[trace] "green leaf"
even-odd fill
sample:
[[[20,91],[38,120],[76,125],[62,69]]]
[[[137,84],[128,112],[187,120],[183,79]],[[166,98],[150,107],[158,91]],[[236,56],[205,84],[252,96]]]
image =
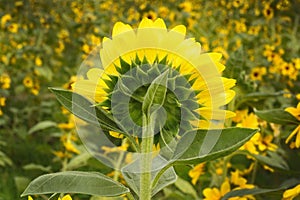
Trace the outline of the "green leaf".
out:
[[[0,166],[6,167],[5,166],[7,165],[12,166],[13,164],[12,160],[4,153],[1,151],[0,152]]]
[[[48,66],[45,66],[41,67],[36,67],[35,69],[39,75],[40,76],[47,79],[48,81],[52,81],[53,77],[53,73],[49,67]]]
[[[199,129],[201,130],[187,132],[179,141],[174,153],[173,160],[174,164],[192,164],[199,163],[225,156],[237,150],[245,143],[258,131],[257,129],[239,128],[228,128],[224,129],[217,129],[207,130]]]
[[[256,111],[255,110],[255,114],[260,118],[268,122],[273,123],[285,125],[288,124],[296,124],[296,125],[300,124],[300,121],[299,121],[293,116],[289,113],[283,110],[279,109],[272,109],[274,110]]]
[[[91,154],[85,151],[85,152],[82,153],[82,152],[78,155],[74,157],[70,160],[66,166],[66,169],[69,170],[73,170],[86,165],[88,162],[88,161],[92,156]]]
[[[186,194],[190,194],[195,200],[199,198],[196,191],[192,185],[187,181],[179,177],[175,183],[175,186],[181,191]]]
[[[47,167],[40,165],[32,163],[30,164],[26,164],[28,165],[23,166],[23,169],[28,170],[39,170],[45,172],[50,172],[51,170],[51,166],[47,166]]]
[[[65,108],[76,116],[87,122],[88,122],[97,126],[101,125],[104,129],[105,128],[109,130],[112,130],[123,133],[123,132],[112,119],[112,117],[104,110],[98,107],[93,106],[93,104],[88,100],[84,97],[76,93],[66,90],[54,88],[49,88],[49,90],[55,94],[58,100]]]
[[[23,191],[24,191],[24,190],[29,183],[30,182],[29,178],[22,176],[16,176],[15,175],[14,180],[17,190],[17,192],[20,193]]]
[[[289,170],[289,167],[285,160],[284,160],[282,156],[278,155],[278,153],[269,151],[267,152],[267,156],[251,154],[257,160],[261,163],[269,166],[275,168],[285,170]]]
[[[22,197],[29,195],[39,194],[60,193],[78,193],[91,195],[102,196],[116,196],[130,192],[129,189],[125,187],[125,186],[102,174],[97,172],[91,172],[69,171],[65,172],[61,172],[44,175],[37,178],[30,183],[21,196]]]
[[[167,70],[155,79],[153,81],[149,87],[144,98],[144,101],[142,106],[142,110],[144,114],[149,115],[151,114],[150,110],[153,105],[159,105],[159,107],[156,106],[155,110],[157,110],[163,105],[165,98],[167,90],[167,80],[169,72],[168,70]]]
[[[173,183],[177,180],[177,176],[175,171],[173,167],[172,167],[168,169],[159,177],[157,184],[155,184],[154,188],[152,190],[152,196],[154,195],[167,186]]]
[[[259,92],[255,92],[248,94],[243,97],[243,99],[252,100],[257,100],[255,101],[262,99],[270,98],[271,97],[282,96],[285,92],[280,91],[280,92],[271,93]]]
[[[278,188],[269,189],[263,188],[258,188],[258,187],[251,189],[244,189],[234,190],[226,194],[221,200],[226,200],[230,198],[231,197],[241,196],[240,197],[247,195],[252,195],[263,194],[273,192],[282,191],[280,190],[285,190],[296,185],[300,183],[300,180],[294,179],[289,179],[291,180],[287,180],[281,184]]]
[[[57,123],[52,121],[43,121],[41,122],[40,122],[33,126],[28,132],[28,134],[32,134],[32,133],[46,129],[52,127],[56,127],[57,125]]]

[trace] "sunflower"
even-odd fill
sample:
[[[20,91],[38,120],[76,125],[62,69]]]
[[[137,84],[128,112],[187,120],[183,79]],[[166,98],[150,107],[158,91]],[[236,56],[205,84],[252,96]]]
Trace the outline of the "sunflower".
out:
[[[84,77],[79,77],[73,85],[73,90],[93,101],[96,105],[106,109],[125,127],[127,132],[137,135],[140,131],[142,124],[142,107],[143,99],[151,83],[161,74],[167,72],[167,93],[160,112],[160,117],[157,128],[159,133],[172,133],[172,136],[179,134],[183,134],[187,131],[196,128],[210,128],[214,122],[235,116],[232,112],[224,109],[224,106],[233,99],[235,92],[231,89],[235,84],[236,80],[221,77],[221,73],[226,67],[220,63],[221,54],[217,53],[201,53],[201,45],[192,38],[186,38],[186,26],[179,25],[168,31],[163,20],[159,18],[154,21],[146,18],[144,18],[140,23],[136,31],[129,25],[119,22],[114,25],[112,32],[112,38],[104,38],[100,50],[100,66],[88,69]]]

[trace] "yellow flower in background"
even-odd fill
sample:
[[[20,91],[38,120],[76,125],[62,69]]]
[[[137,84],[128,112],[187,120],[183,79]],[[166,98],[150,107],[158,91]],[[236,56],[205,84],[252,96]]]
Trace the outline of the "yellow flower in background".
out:
[[[180,75],[186,75],[190,76],[188,81],[194,80],[191,87],[194,91],[200,91],[196,96],[196,101],[201,107],[195,111],[207,120],[220,120],[235,116],[233,112],[221,109],[219,108],[230,102],[236,93],[231,89],[235,84],[236,80],[218,77],[225,68],[220,62],[221,54],[217,53],[201,53],[201,45],[192,38],[185,39],[186,29],[183,25],[175,26],[172,30],[168,31],[164,22],[162,19],[152,20],[144,18],[139,25],[136,31],[129,25],[117,22],[113,28],[112,35],[112,39],[104,38],[102,44],[100,51],[100,56],[103,68],[91,68],[87,73],[87,79],[78,79],[73,86],[74,91],[97,102],[102,103],[110,100],[108,94],[113,90],[114,84],[113,76],[119,78],[126,73],[126,68],[121,65],[128,66],[135,65],[136,60],[147,60],[148,65],[154,65],[166,59],[166,63],[171,65],[174,70],[177,69]],[[106,105],[110,106],[110,102]]]
[[[220,189],[216,188],[217,187],[211,188],[206,188],[203,190],[204,200],[220,200],[226,193],[230,192],[231,188],[230,190],[230,184],[228,180],[226,179],[222,184]]]
[[[258,126],[259,126],[257,117],[254,113],[250,113],[250,114],[245,115],[243,119],[242,118],[241,122],[236,125],[238,127],[253,128],[258,128]]]
[[[26,76],[23,80],[23,85],[28,88],[32,88],[34,85],[32,78],[28,76]]]
[[[268,150],[273,151],[277,151],[275,150],[279,147],[276,144],[272,143],[273,139],[274,139],[273,135],[269,134],[263,137],[259,132],[259,136],[260,136],[257,143],[258,148],[260,151],[264,151]]]
[[[58,200],[72,200],[71,196],[69,195],[65,195],[65,196],[61,198],[59,196]]]
[[[159,6],[158,12],[160,17],[164,18],[168,18],[167,17],[170,11],[166,6],[161,6],[160,8]]]
[[[238,123],[242,121],[246,116],[247,118],[248,113],[248,109],[243,109],[245,110],[237,110],[235,111],[236,115],[236,116],[232,118],[232,121]]]
[[[62,40],[64,40],[68,39],[70,35],[68,30],[67,29],[64,29],[60,30],[60,31],[57,35],[58,38]]]
[[[82,51],[87,54],[89,54],[93,49],[93,47],[92,47],[87,44],[83,44],[82,47]]]
[[[298,74],[298,70],[296,70],[292,64],[293,63],[287,63],[285,62],[281,64],[281,71],[282,75],[287,76],[291,77],[290,78],[295,80],[296,79]]]
[[[17,33],[18,31],[19,25],[15,23],[13,23],[8,26],[8,30],[12,33]]]
[[[274,15],[274,11],[271,7],[270,4],[265,3],[265,8],[264,6],[263,14],[267,20],[268,20],[272,19]]]
[[[299,148],[300,146],[300,124],[294,129],[294,130],[288,137],[285,142],[285,143],[289,143],[290,140],[295,136],[296,136],[296,138],[294,146],[297,148]],[[287,112],[288,112],[296,118],[299,122],[300,123],[300,106],[300,102],[298,103],[296,108],[294,107],[289,107],[284,110]]]
[[[250,78],[255,81],[261,81],[263,76],[266,75],[267,71],[265,67],[256,67],[251,70]]]
[[[2,73],[4,74],[0,75],[0,84],[2,89],[8,89],[10,88],[11,80],[8,74],[6,73]]]
[[[1,27],[4,28],[7,22],[11,20],[12,18],[10,14],[6,14],[2,16],[1,19]]]
[[[289,107],[285,109],[285,111],[290,113],[292,115],[299,121],[300,121],[300,102],[298,103],[296,108],[294,107]]]
[[[0,97],[0,106],[3,106],[1,107],[5,106],[6,98],[4,97]]]
[[[260,33],[261,27],[262,26],[251,26],[250,28],[249,26],[248,33],[248,34],[253,35],[258,35]]]
[[[40,87],[38,83],[35,83],[31,89],[30,92],[36,96],[39,94]]]
[[[293,188],[286,190],[283,194],[283,199],[281,200],[292,200],[296,197],[300,195],[300,184],[297,185]]]
[[[54,49],[57,54],[58,54],[62,53],[65,48],[64,42],[61,40],[59,40],[58,43],[57,47]]]
[[[124,135],[121,134],[117,132],[113,131],[109,131],[109,133],[112,137],[121,139],[124,138]]]
[[[77,78],[76,76],[71,76],[68,82],[63,85],[63,88],[70,90],[72,89],[72,84],[76,82]]]
[[[183,11],[187,12],[191,12],[193,10],[193,6],[191,2],[187,1],[184,2],[180,4],[179,5],[179,9],[180,7]]]
[[[41,67],[43,63],[41,58],[40,57],[36,57],[35,60],[35,65],[40,67],[40,65]]]
[[[241,172],[239,170],[235,170],[237,171],[231,172],[231,177],[230,182],[235,185],[242,189],[249,188],[247,189],[254,188],[254,185],[250,184],[247,184],[247,180],[241,176]]]
[[[66,195],[61,198],[59,196],[58,200],[72,200],[72,197],[70,195]],[[28,200],[32,200],[34,199],[30,196],[28,196]]]
[[[292,60],[293,66],[297,69],[299,70],[300,68],[300,58],[295,58],[293,59]]]
[[[241,6],[244,2],[244,0],[234,0],[232,3],[235,8],[237,8]]]
[[[253,154],[259,154],[259,152],[262,152],[267,150],[274,151],[279,147],[273,143],[272,143],[274,138],[272,134],[264,136],[259,132],[257,132],[253,137],[240,148],[242,150],[246,150]],[[243,110],[241,111],[237,111],[237,117],[232,119],[236,122],[238,122],[236,126],[238,127],[251,128],[259,128],[259,123],[257,117],[254,113],[247,114],[249,110]]]
[[[144,13],[143,17],[153,20],[157,19],[157,15],[156,12],[150,11],[146,13]]]
[[[300,146],[300,125],[298,125],[288,137],[285,142],[285,143],[289,143],[290,140],[295,136],[296,136],[295,144],[294,144],[296,148],[299,148]]]
[[[64,146],[67,151],[77,154],[80,154],[80,152],[74,145],[70,140],[68,140],[62,144],[64,145]]]
[[[15,4],[16,7],[20,7],[23,6],[23,1],[16,1]]]
[[[60,123],[58,124],[58,128],[68,130],[75,128],[75,125],[74,120],[75,120],[73,115],[69,115],[69,118],[67,123]]]
[[[204,169],[205,167],[205,163],[199,163],[201,164],[197,164],[194,168],[190,170],[188,174],[192,179],[192,183],[194,186],[197,182],[200,176],[205,173]]]

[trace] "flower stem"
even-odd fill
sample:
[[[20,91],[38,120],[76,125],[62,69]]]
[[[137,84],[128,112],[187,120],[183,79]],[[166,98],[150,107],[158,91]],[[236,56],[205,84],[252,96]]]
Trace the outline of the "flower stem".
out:
[[[141,145],[141,151],[142,155],[141,160],[141,168],[140,189],[140,199],[143,200],[150,200],[151,198],[151,189],[152,191],[151,182],[151,176],[152,160],[152,156],[151,152],[152,152],[153,139],[153,135],[152,124],[150,119],[151,118],[144,115],[143,118],[143,137]]]
[[[126,193],[127,198],[130,200],[135,200],[134,196],[129,192],[130,193]]]

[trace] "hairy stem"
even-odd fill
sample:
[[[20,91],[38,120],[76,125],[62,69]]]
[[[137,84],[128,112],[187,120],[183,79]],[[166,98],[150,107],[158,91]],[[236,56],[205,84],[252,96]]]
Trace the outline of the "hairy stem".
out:
[[[151,182],[151,176],[152,160],[152,156],[151,151],[152,153],[153,137],[153,130],[152,130],[150,117],[148,117],[144,115],[143,118],[143,137],[141,145],[141,150],[142,154],[141,161],[141,169],[140,190],[140,199],[143,200],[150,200],[151,198],[151,189],[152,191]]]

